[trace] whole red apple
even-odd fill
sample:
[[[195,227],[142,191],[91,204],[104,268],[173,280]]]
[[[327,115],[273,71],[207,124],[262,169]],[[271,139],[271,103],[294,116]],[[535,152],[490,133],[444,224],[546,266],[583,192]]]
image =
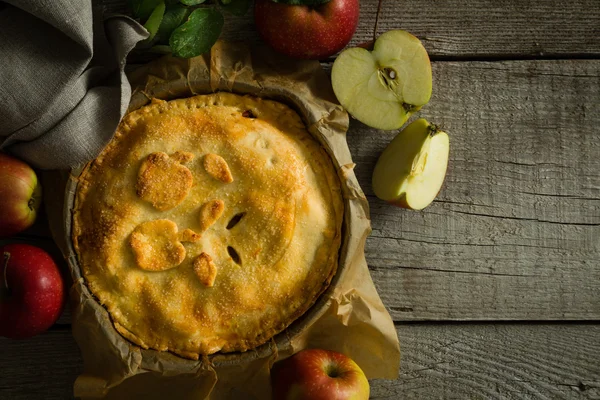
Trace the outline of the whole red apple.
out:
[[[271,381],[274,400],[368,400],[370,391],[368,380],[358,365],[351,359],[343,354],[331,351],[319,349],[308,349],[300,352],[274,365],[271,375]]]
[[[268,0],[256,0],[254,14],[256,27],[259,33],[266,42],[277,51],[291,57],[305,59],[322,59],[330,56],[343,49],[350,40],[356,29],[359,17],[359,0],[331,0],[326,3],[314,6],[281,4]]]
[[[13,157],[0,153],[0,237],[7,237],[16,234],[32,225],[36,218],[41,201],[41,186],[33,169],[23,162]]]
[[[0,336],[12,338],[27,338],[43,332],[56,322],[62,311],[65,299],[65,290],[63,281],[57,266],[49,254],[40,248],[25,244],[8,244],[0,248],[0,313]]]

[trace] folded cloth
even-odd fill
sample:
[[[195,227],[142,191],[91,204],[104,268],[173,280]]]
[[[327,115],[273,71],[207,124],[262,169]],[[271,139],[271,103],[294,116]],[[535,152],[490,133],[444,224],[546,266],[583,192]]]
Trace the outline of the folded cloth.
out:
[[[89,0],[7,0],[0,3],[0,149],[10,152],[41,169],[59,169],[77,166],[96,157],[111,138],[128,105],[131,92],[129,84],[123,71],[127,54],[138,42],[148,36],[148,32],[134,20],[124,16],[114,16],[104,19],[102,7]]]

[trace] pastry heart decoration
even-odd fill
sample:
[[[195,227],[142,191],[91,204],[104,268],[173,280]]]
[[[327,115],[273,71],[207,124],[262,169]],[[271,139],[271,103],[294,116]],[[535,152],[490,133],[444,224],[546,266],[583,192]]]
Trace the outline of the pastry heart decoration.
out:
[[[159,211],[165,211],[176,207],[186,198],[193,184],[193,173],[184,165],[195,159],[192,153],[178,151],[170,155],[163,152],[155,152],[148,155],[141,165],[137,175],[136,193],[143,200],[148,202]],[[183,242],[196,243],[202,238],[201,234],[187,228],[180,233],[176,223],[168,219],[158,219],[142,223],[135,228],[131,235],[129,243],[133,251],[136,264],[140,268],[147,271],[164,271],[177,267],[186,259],[187,252]],[[233,177],[226,161],[219,155],[209,153],[204,156],[202,165],[209,176],[225,184],[233,182]],[[204,286],[213,287],[217,271],[211,256],[203,251],[193,259],[192,263],[195,274]],[[225,205],[222,200],[217,199],[204,202],[199,209],[199,220],[200,232],[205,232],[223,215]],[[231,229],[238,224],[246,212],[236,214],[227,224],[226,229]],[[227,250],[230,257],[236,264],[241,265],[240,256],[233,247],[228,246]]]

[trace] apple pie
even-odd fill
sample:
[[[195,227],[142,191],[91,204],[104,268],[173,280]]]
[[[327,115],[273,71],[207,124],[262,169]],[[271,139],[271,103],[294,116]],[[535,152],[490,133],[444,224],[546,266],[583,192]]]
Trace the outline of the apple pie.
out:
[[[148,105],[127,115],[120,124],[114,138],[95,161],[88,165],[79,178],[73,217],[73,241],[83,276],[91,292],[108,311],[116,329],[123,336],[141,347],[170,352],[192,359],[217,352],[245,351],[264,343],[307,311],[329,284],[337,268],[343,216],[343,205],[339,180],[333,164],[327,153],[309,133],[297,113],[282,103],[249,96],[218,93],[170,101],[154,100]]]

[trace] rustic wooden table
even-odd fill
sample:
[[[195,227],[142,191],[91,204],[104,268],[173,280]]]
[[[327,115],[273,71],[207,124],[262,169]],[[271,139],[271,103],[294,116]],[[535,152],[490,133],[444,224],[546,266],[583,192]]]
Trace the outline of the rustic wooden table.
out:
[[[372,380],[372,399],[423,399],[444,398],[467,399],[600,399],[600,2],[596,0],[384,0],[378,32],[401,27],[421,38],[433,61],[434,89],[432,100],[419,114],[444,126],[451,136],[451,160],[445,186],[435,202],[423,212],[411,212],[386,205],[373,195],[370,179],[375,160],[393,136],[353,121],[347,137],[355,161],[357,174],[370,203],[373,231],[367,243],[366,255],[374,282],[395,323],[402,347],[401,373],[396,381]],[[83,365],[70,331],[68,312],[47,333],[27,341],[0,340],[0,399],[71,399],[73,382]],[[351,45],[372,39],[377,0],[361,0],[360,24]],[[257,41],[251,16],[227,19],[224,38]],[[103,0],[107,11],[121,11],[125,0]],[[52,246],[42,227],[27,236]]]

